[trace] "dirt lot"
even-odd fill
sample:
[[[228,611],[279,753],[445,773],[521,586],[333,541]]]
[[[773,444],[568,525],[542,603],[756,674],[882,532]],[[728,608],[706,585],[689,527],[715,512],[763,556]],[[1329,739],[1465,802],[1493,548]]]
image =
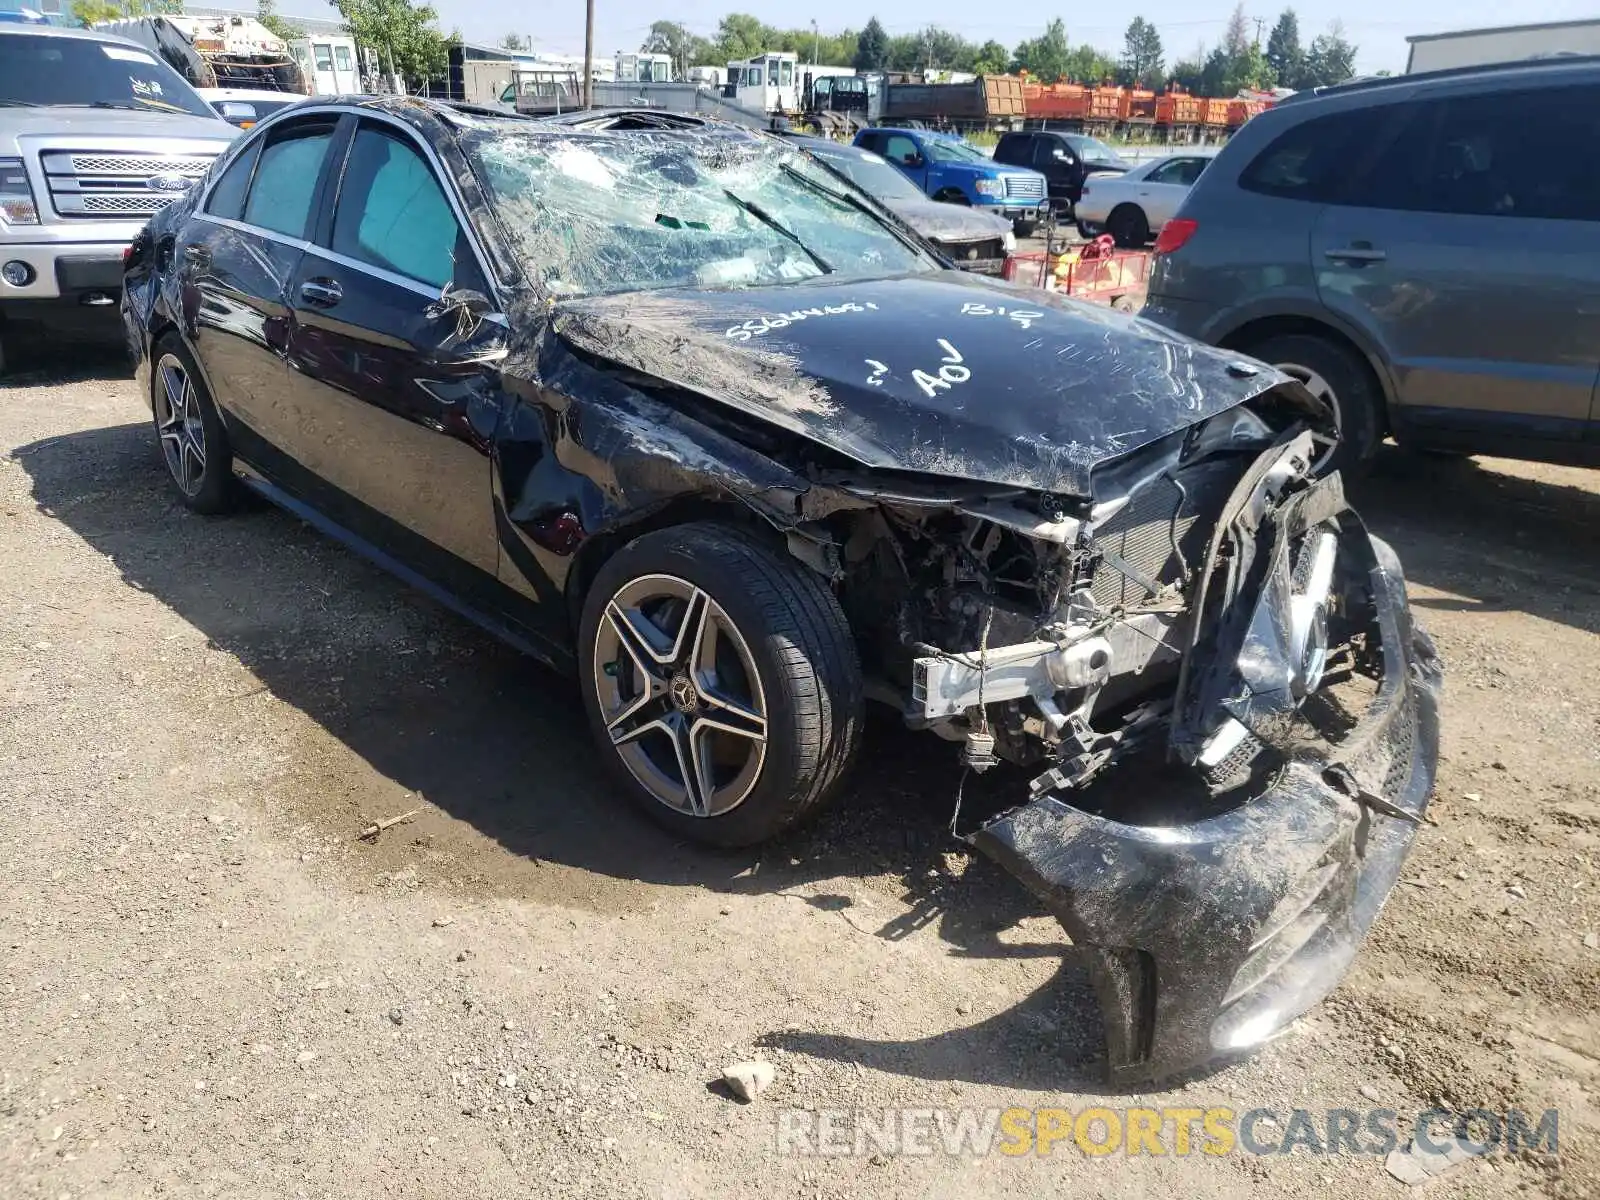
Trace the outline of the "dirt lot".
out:
[[[1600,1195],[1600,474],[1507,462],[1417,459],[1390,449],[1356,499],[1405,558],[1415,603],[1447,660],[1445,755],[1431,824],[1353,972],[1333,997],[1260,1055],[1139,1098],[1104,1091],[1098,1023],[1083,973],[1057,927],[1000,872],[948,840],[953,751],[880,726],[844,801],[819,825],[777,848],[730,858],[674,844],[624,807],[594,766],[573,690],[283,514],[262,508],[224,521],[194,518],[171,502],[142,404],[114,360],[48,368],[0,388],[0,907],[0,1195],[11,1197],[495,1195],[738,1196],[1236,1195],[1244,1188],[1321,1197],[1402,1195],[1378,1157],[1086,1157],[1066,1143],[1049,1157],[779,1157],[773,1144],[777,1110],[802,1106],[1227,1105],[1237,1108],[1559,1108],[1561,1153],[1464,1162],[1427,1185],[1430,1196]],[[735,1104],[715,1081],[723,1064],[759,1054],[777,1064],[777,1082],[751,1106]],[[368,845],[353,838],[366,823],[418,807],[420,815]]]

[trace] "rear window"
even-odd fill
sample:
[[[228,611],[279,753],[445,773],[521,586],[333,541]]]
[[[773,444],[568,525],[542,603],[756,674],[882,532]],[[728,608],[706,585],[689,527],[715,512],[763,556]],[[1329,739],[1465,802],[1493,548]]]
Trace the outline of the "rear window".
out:
[[[1366,108],[1305,121],[1285,131],[1256,156],[1240,175],[1240,186],[1251,191],[1284,198],[1333,203],[1352,174],[1371,159],[1390,113],[1381,108]]]

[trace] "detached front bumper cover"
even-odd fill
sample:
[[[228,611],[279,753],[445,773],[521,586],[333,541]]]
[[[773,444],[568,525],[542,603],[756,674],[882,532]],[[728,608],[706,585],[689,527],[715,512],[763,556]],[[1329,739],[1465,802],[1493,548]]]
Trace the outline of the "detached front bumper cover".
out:
[[[1168,1075],[1263,1043],[1328,993],[1340,979],[1393,887],[1431,793],[1438,754],[1438,695],[1443,671],[1430,638],[1411,621],[1399,559],[1345,509],[1340,551],[1367,566],[1373,626],[1381,645],[1382,679],[1365,715],[1326,759],[1301,757],[1287,763],[1264,793],[1230,811],[1186,824],[1141,827],[1090,814],[1049,793],[984,825],[970,839],[1047,902],[1075,943],[1084,948],[1104,1019],[1111,1081],[1132,1084]]]

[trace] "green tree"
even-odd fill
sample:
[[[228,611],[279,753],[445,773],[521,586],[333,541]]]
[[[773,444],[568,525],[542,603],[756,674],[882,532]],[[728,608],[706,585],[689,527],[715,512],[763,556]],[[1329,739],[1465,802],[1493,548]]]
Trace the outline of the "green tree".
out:
[[[1007,71],[1011,58],[1010,52],[999,42],[990,39],[977,49],[972,68],[976,74],[1002,74]]]
[[[501,37],[497,44],[499,48],[515,52],[526,52],[531,51],[531,40],[515,32],[508,32]]]
[[[887,68],[889,55],[889,39],[880,22],[874,15],[869,20],[859,36],[853,64],[858,71],[879,71]]]
[[[1277,83],[1287,87],[1297,87],[1304,67],[1304,51],[1301,44],[1297,16],[1292,8],[1283,10],[1269,36],[1265,57],[1274,72]]]
[[[1107,54],[1087,44],[1082,44],[1069,50],[1066,61],[1066,75],[1071,81],[1088,85],[1097,85],[1115,76],[1117,68],[1115,61]]]
[[[1126,31],[1124,51],[1121,64],[1124,82],[1153,89],[1160,86],[1164,78],[1163,49],[1159,34],[1155,27],[1141,17],[1135,17]]]
[[[648,36],[639,48],[643,52],[669,55],[678,78],[682,78],[689,67],[710,59],[713,53],[711,43],[706,39],[694,34],[679,22],[659,20],[651,24]]]
[[[1038,38],[1022,42],[1016,49],[1014,58],[1019,67],[1046,83],[1054,83],[1067,74],[1069,48],[1063,21],[1058,18],[1049,22],[1043,34]]]
[[[406,0],[332,0],[344,20],[346,30],[357,43],[376,52],[383,70],[397,72],[409,81],[424,81],[438,77],[446,70],[450,40],[434,25],[438,15],[430,5],[412,5]]]
[[[1242,57],[1251,43],[1249,28],[1249,21],[1245,13],[1243,4],[1241,0],[1231,14],[1224,32],[1221,48],[1226,58],[1235,59]]]
[[[70,10],[72,18],[86,29],[99,22],[154,15],[176,15],[182,12],[182,0],[74,0]]]
[[[275,36],[285,41],[301,38],[305,36],[304,29],[277,14],[275,0],[258,0],[256,20]]]
[[[718,54],[723,61],[741,60],[750,58],[767,50],[772,31],[754,16],[742,13],[731,13],[724,16],[719,23],[715,44]]]
[[[1298,87],[1309,88],[1338,84],[1353,77],[1355,60],[1358,48],[1345,38],[1342,25],[1335,21],[1328,33],[1314,38],[1305,57],[1304,67]]]

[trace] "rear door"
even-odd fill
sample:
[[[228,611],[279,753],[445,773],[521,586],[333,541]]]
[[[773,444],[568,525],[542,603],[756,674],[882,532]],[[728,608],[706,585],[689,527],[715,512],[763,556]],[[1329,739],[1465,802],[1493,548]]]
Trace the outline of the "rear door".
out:
[[[229,421],[230,433],[245,458],[266,469],[278,458],[293,426],[293,416],[283,407],[289,322],[288,289],[306,245],[324,162],[338,118],[321,114],[280,124],[268,137],[254,139],[225,169],[198,212],[180,229],[174,243],[157,251],[175,255],[191,334],[191,344],[210,390]]]
[[[290,387],[299,416],[298,458],[325,486],[320,503],[340,524],[460,593],[489,598],[498,560],[487,449],[499,416],[499,361],[505,356],[503,318],[485,313],[488,285],[469,230],[429,151],[406,128],[380,119],[348,117],[350,138],[328,193],[335,199],[291,282]]]
[[[1484,92],[1480,89],[1409,103],[1399,133],[1340,199],[1322,211],[1311,242],[1323,303],[1372,332],[1393,364],[1399,402],[1395,418],[1425,434],[1430,430],[1556,442],[1582,439],[1590,420],[1600,354],[1600,85]]]
[[[1173,217],[1209,160],[1203,157],[1196,156],[1172,159],[1155,168],[1133,185],[1136,198],[1145,211],[1150,228],[1156,232]]]

